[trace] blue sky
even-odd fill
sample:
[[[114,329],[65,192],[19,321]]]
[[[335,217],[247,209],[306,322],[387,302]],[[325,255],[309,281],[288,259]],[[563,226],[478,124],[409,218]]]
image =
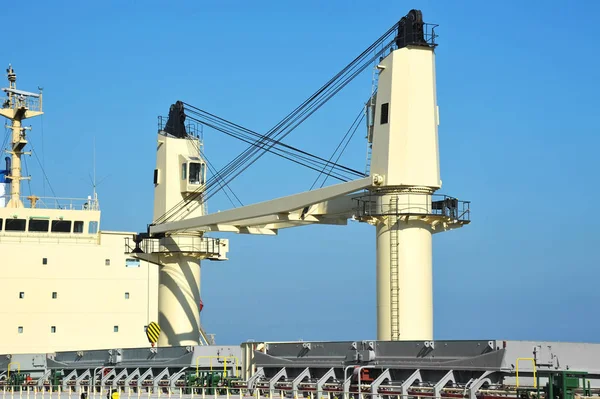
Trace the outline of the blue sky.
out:
[[[530,339],[597,342],[600,330],[594,306],[600,299],[596,284],[600,276],[595,250],[600,238],[591,217],[596,211],[599,132],[597,121],[600,58],[593,29],[600,7],[596,2],[521,1],[399,2],[318,1],[288,2],[191,2],[125,1],[34,3],[3,5],[3,14],[21,22],[5,25],[10,38],[0,50],[0,64],[14,64],[22,90],[44,86],[45,117],[32,121],[31,143],[43,159],[46,172],[57,196],[84,197],[91,193],[92,149],[95,140],[103,230],[143,231],[152,218],[152,176],[157,115],[166,115],[170,104],[180,99],[258,131],[267,130],[318,88],[412,8],[422,9],[425,21],[439,24],[437,62],[442,192],[472,201],[472,224],[466,228],[434,236],[435,339]],[[229,262],[203,264],[203,324],[222,343],[235,344],[245,340],[342,340],[375,338],[375,238],[372,226],[354,223],[344,227],[316,226],[282,231],[278,237],[232,236]],[[286,142],[325,157],[330,155],[372,89],[369,70],[292,134]],[[231,185],[245,204],[308,190],[316,173],[267,154]],[[220,167],[245,147],[241,144],[210,130],[205,131],[205,152],[213,164]],[[366,144],[361,131],[341,159],[343,163],[363,170]],[[28,160],[34,193],[51,195],[34,157]],[[209,205],[210,212],[232,207],[224,196],[215,197]]]

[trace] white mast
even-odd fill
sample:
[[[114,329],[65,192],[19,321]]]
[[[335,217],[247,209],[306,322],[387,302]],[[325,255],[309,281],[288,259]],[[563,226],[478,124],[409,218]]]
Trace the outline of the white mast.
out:
[[[21,170],[21,156],[25,153],[21,150],[27,145],[26,132],[27,128],[22,126],[22,120],[43,114],[42,109],[42,92],[38,94],[17,90],[16,85],[16,74],[10,64],[7,70],[9,87],[1,89],[7,93],[8,98],[2,105],[0,109],[0,115],[1,115],[12,121],[12,133],[11,148],[8,152],[11,156],[11,164],[10,173],[7,177],[11,182],[10,199],[7,205],[10,208],[22,208],[23,204],[20,198],[20,182],[29,177],[22,177]]]

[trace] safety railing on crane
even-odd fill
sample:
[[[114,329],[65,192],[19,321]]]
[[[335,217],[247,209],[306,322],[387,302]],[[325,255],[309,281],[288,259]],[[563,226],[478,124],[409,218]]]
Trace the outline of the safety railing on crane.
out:
[[[398,200],[392,203],[388,201],[377,202],[378,195],[375,195],[370,192],[364,195],[355,197],[357,216],[361,217],[368,216],[412,215],[410,214],[421,215],[442,216],[451,219],[464,222],[470,222],[470,201],[463,201],[456,198],[445,195],[437,194],[430,194],[414,192],[408,193],[402,193],[397,196]]]
[[[185,124],[186,132],[191,136],[195,137],[201,141],[199,142],[203,142],[203,135],[204,125],[193,122],[188,120]],[[168,121],[168,117],[162,116],[158,116],[158,131],[163,131]]]
[[[216,256],[221,255],[222,246],[220,239],[211,237],[197,237],[188,236],[184,237],[171,237],[168,240],[164,239],[146,238],[142,239],[137,242],[133,238],[125,237],[125,254],[146,253],[146,254],[159,253],[202,253],[211,256]]]

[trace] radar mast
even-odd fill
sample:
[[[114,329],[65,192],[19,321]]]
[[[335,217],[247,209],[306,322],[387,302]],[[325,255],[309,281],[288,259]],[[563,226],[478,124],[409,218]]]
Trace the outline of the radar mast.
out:
[[[27,144],[26,133],[31,128],[22,126],[22,120],[42,115],[42,92],[34,93],[18,90],[16,86],[16,74],[10,64],[7,70],[7,75],[10,87],[1,89],[7,94],[7,98],[2,104],[0,111],[0,115],[12,121],[11,127],[12,133],[11,148],[8,152],[11,156],[10,168],[6,177],[10,182],[10,199],[7,205],[8,208],[23,208],[23,203],[20,197],[20,184],[21,180],[29,179],[29,177],[23,177],[21,171],[21,156],[24,154],[23,149]]]

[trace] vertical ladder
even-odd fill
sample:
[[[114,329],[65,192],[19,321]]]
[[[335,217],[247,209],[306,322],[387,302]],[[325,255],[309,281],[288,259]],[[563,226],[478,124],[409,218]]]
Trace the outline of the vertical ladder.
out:
[[[390,229],[390,277],[391,321],[391,341],[398,341],[400,337],[399,328],[399,276],[398,245],[398,231],[397,224],[399,219],[398,208],[398,197],[394,196],[390,201],[390,211],[389,224],[388,228]]]
[[[376,67],[377,63],[377,59],[374,66],[372,70],[372,83],[371,94],[368,102],[365,108],[367,125],[367,151],[366,158],[365,175],[368,176],[370,175],[370,171],[372,152],[373,132],[375,113],[375,95],[377,90],[379,73]]]
[[[208,213],[207,204],[206,200],[205,193],[203,192],[200,197],[202,210],[202,215],[207,215]]]
[[[366,162],[365,171],[365,176],[370,176],[370,171],[372,152],[372,143],[368,143],[367,146]]]

